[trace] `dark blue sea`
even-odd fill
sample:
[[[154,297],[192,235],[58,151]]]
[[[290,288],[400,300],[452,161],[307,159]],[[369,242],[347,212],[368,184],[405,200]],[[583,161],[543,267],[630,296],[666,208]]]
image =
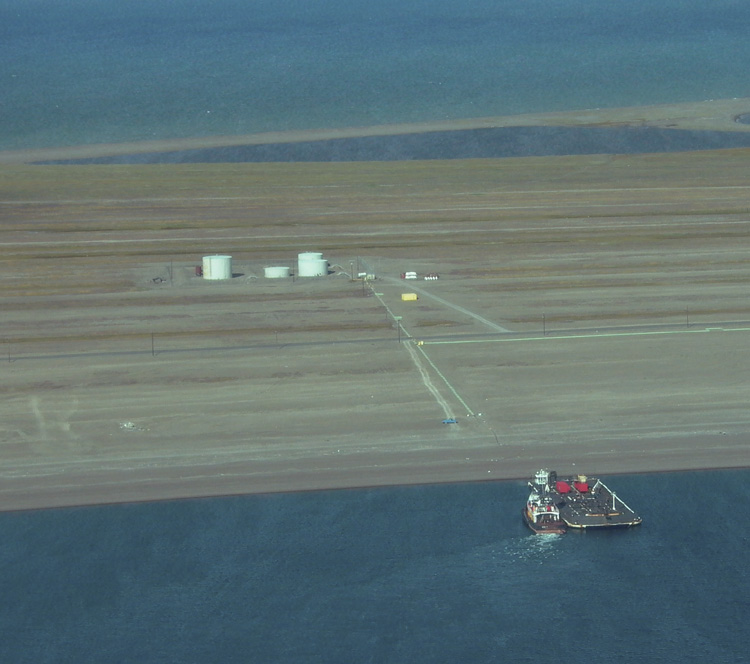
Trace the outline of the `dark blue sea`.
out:
[[[743,0],[451,0],[23,0],[0,0],[0,149],[391,123],[424,121],[517,113],[648,104],[749,96],[750,3]]]
[[[537,536],[526,528],[519,513],[528,493],[524,482],[500,482],[270,495],[0,514],[1,661],[17,663],[146,662],[300,662],[532,662],[559,660],[610,663],[655,662],[746,663],[750,649],[750,575],[748,565],[750,470],[611,477],[607,483],[644,517],[642,526],[630,530]]]

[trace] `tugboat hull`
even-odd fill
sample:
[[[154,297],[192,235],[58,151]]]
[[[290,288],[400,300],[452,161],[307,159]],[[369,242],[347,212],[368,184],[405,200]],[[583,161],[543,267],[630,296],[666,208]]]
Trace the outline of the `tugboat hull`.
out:
[[[525,507],[522,511],[522,517],[527,526],[536,534],[564,534],[566,531],[566,524],[561,520],[550,522],[535,522],[528,516],[528,511]]]
[[[565,524],[561,518],[560,512],[550,492],[549,473],[545,470],[541,470],[535,475],[534,482],[529,484],[531,490],[525,507],[522,511],[522,516],[529,527],[535,534],[563,534],[565,530]]]

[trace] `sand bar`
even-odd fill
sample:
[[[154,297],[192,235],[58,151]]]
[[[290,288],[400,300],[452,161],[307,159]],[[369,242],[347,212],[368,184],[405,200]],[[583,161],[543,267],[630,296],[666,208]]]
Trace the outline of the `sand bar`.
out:
[[[24,163],[68,159],[81,159],[122,155],[250,145],[315,141],[372,136],[388,136],[417,133],[504,127],[554,126],[567,127],[620,127],[624,126],[735,132],[750,132],[750,125],[737,122],[736,118],[750,111],[750,97],[648,106],[529,114],[506,116],[457,119],[440,122],[411,123],[327,129],[267,132],[247,135],[201,137],[32,149],[0,151],[0,163]]]

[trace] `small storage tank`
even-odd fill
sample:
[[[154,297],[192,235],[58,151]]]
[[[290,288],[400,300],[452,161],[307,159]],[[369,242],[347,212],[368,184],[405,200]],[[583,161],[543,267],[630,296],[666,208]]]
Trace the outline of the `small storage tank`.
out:
[[[210,280],[220,280],[231,279],[232,275],[232,257],[228,255],[212,255],[203,257],[203,278]]]
[[[303,252],[298,255],[298,267],[297,276],[302,277],[315,277],[328,275],[328,261],[322,258],[322,253],[318,252]]]
[[[290,277],[291,269],[290,267],[278,266],[268,266],[264,268],[264,274],[266,278],[286,278]]]

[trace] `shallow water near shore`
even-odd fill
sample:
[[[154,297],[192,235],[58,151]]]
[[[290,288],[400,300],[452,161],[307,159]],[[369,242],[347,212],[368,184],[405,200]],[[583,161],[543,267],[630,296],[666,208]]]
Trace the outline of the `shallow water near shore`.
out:
[[[523,524],[519,513],[528,493],[524,482],[495,482],[236,497],[0,514],[0,565],[3,587],[1,660],[16,662],[199,662],[538,661],[531,645],[542,635],[555,651],[603,662],[664,661],[671,662],[745,662],[750,637],[744,625],[748,610],[747,517],[742,509],[750,494],[750,470],[605,477],[608,484],[644,517],[643,526],[627,530],[536,537]]]
[[[710,3],[636,0],[617,4],[579,0],[470,0],[460,3],[437,0],[366,2],[362,0],[290,0],[284,3],[234,0],[114,3],[79,0],[0,0],[0,56],[3,60],[0,150],[256,132],[429,121],[549,111],[693,101],[750,95],[745,64],[750,58],[750,42],[746,37],[750,5],[727,0]]]

